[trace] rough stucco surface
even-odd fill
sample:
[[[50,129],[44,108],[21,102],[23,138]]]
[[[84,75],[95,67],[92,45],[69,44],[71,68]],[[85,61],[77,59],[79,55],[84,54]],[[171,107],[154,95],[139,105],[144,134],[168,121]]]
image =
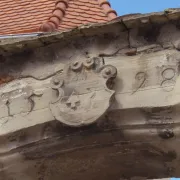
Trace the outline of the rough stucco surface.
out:
[[[0,88],[0,179],[5,180],[16,179],[21,180],[44,180],[57,179],[78,180],[85,179],[90,180],[95,179],[148,179],[180,176],[179,165],[180,156],[179,145],[179,108],[180,96],[179,92],[180,86],[179,78],[180,48],[179,13],[178,9],[149,15],[139,15],[116,20],[107,24],[88,27],[82,27],[69,32],[50,34],[35,38],[1,40],[0,46],[1,52],[0,66],[1,68],[0,75],[2,82]],[[52,78],[60,77],[71,85],[68,91],[76,87],[81,96],[80,100],[73,99],[73,105],[78,109],[72,110],[67,113],[78,111],[83,112],[82,117],[87,115],[92,118],[92,108],[88,108],[89,114],[82,111],[92,101],[98,108],[103,99],[109,105],[106,111],[98,111],[102,116],[94,123],[88,126],[75,128],[65,125],[61,121],[68,118],[60,113],[60,118],[55,115],[49,105],[58,96],[51,87]],[[81,71],[76,72],[66,71],[70,66],[72,62],[80,61],[84,62],[93,58],[98,59],[98,66],[116,67],[117,74],[111,91],[108,83],[101,77],[102,73],[85,70],[86,77]],[[108,93],[114,91],[114,98],[110,99]],[[86,97],[90,91],[96,95]],[[107,86],[100,86],[103,81]],[[62,102],[57,105],[62,109]],[[80,109],[77,103],[83,104]],[[103,92],[100,96],[97,92]],[[94,79],[89,78],[93,75]],[[71,121],[75,120],[70,117]]]

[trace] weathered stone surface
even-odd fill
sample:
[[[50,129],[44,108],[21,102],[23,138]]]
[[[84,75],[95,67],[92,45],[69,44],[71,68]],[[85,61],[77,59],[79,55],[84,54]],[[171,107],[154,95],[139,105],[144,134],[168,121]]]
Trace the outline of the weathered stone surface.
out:
[[[73,179],[83,180],[110,179],[128,179],[132,178],[147,179],[180,176],[179,165],[180,152],[179,147],[179,139],[180,135],[179,126],[180,122],[179,107],[180,97],[179,66],[180,58],[179,45],[178,10],[171,12],[157,13],[117,19],[109,23],[95,26],[77,28],[73,31],[43,35],[35,38],[14,39],[9,41],[3,39],[0,46],[4,49],[0,63],[0,76],[7,77],[12,77],[11,81],[0,85],[0,180],[16,179],[21,180],[46,180]],[[100,63],[92,64],[92,58],[100,59]],[[89,104],[92,98],[94,103],[93,109]],[[88,123],[82,127],[82,121]],[[73,92],[78,93],[78,97],[74,96]],[[65,113],[59,112],[59,108]],[[113,72],[114,76],[109,76]]]
[[[118,70],[118,76],[116,82],[116,93],[117,109],[121,108],[126,109],[126,108],[149,107],[159,107],[171,105],[175,105],[179,103],[179,98],[178,94],[179,88],[179,69],[180,55],[178,51],[174,50],[164,50],[166,51],[153,52],[146,54],[142,54],[134,56],[128,57],[124,57],[120,55],[117,55],[113,57],[104,57],[105,63],[114,65]],[[154,97],[149,99],[149,96]],[[118,60],[121,59],[121,61]]]

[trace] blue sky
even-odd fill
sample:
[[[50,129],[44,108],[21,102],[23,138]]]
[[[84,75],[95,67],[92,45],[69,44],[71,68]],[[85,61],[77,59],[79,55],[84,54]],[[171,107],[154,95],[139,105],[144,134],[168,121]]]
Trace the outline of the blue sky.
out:
[[[164,9],[171,8],[180,8],[180,0],[109,0],[112,6],[112,8],[116,10],[119,16],[121,15],[133,13],[145,13],[152,12],[163,11]]]

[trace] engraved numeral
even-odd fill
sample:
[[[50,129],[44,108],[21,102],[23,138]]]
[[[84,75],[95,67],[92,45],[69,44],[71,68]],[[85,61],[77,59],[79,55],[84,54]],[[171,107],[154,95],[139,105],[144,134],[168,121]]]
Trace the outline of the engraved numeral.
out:
[[[175,82],[173,78],[174,78],[176,74],[175,69],[171,68],[166,68],[161,74],[161,75],[163,79],[163,81],[161,83],[161,87],[162,87],[164,91],[169,92],[173,90],[174,88],[174,86]]]
[[[137,88],[136,89],[132,94],[136,93],[139,89],[143,87],[147,78],[147,73],[145,72],[138,72],[135,77],[135,84]]]

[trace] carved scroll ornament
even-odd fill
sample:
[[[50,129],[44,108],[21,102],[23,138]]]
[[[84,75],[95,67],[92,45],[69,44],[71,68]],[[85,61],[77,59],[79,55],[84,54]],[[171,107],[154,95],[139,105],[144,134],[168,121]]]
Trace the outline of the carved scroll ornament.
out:
[[[117,69],[110,65],[101,65],[101,58],[91,58],[83,62],[81,61],[76,61],[69,64],[66,70],[63,74],[55,76],[52,80],[51,84],[54,91],[54,95],[55,99],[50,103],[50,109],[55,119],[69,126],[78,127],[88,125],[93,123],[97,121],[108,109],[111,101],[115,92],[112,89],[113,81],[117,74]]]

